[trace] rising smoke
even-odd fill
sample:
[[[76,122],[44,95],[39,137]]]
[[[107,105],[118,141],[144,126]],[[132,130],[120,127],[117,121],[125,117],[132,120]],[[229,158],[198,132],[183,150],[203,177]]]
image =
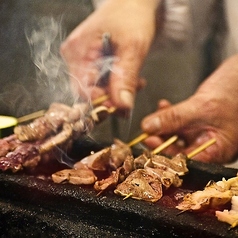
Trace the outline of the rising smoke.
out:
[[[42,95],[41,99],[43,104],[46,105],[52,102],[60,102],[68,104],[73,100],[69,84],[67,69],[65,64],[60,55],[59,50],[61,44],[65,37],[62,27],[62,19],[57,20],[51,17],[46,17],[38,19],[34,25],[33,29],[26,28],[25,32],[26,36],[31,52],[31,57],[36,69],[36,76],[35,80],[37,85],[36,95]]]

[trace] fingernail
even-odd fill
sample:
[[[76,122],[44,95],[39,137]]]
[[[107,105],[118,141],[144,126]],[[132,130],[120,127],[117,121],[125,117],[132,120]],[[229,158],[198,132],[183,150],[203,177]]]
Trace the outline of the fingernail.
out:
[[[120,99],[123,104],[129,108],[133,108],[134,104],[134,96],[130,91],[126,90],[121,90],[120,93]]]
[[[160,130],[161,126],[161,122],[159,118],[160,117],[156,117],[154,118],[144,122],[143,124],[143,128],[145,131],[155,133],[155,132]]]

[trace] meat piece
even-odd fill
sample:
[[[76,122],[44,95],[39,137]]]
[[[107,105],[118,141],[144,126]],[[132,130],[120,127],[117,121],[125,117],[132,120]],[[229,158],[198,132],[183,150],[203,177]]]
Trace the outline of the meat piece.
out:
[[[21,145],[21,141],[17,140],[17,139],[15,135],[10,135],[10,136],[0,139],[0,157],[2,157],[6,156],[7,153],[14,150],[20,143]]]
[[[1,157],[0,158],[0,169],[3,171],[10,169],[14,172],[20,171],[23,167],[27,167],[31,168],[37,166],[40,160],[39,148],[37,144],[23,143],[18,145],[18,146],[14,151],[8,152],[5,156]]]
[[[226,210],[222,211],[217,211],[215,212],[216,216],[217,217],[219,221],[225,222],[231,225],[231,228],[238,226],[238,196],[233,196],[231,199],[231,209],[230,211]]]
[[[183,180],[179,178],[178,174],[176,173],[170,172],[172,171],[167,171],[163,169],[159,168],[153,168],[146,166],[145,169],[147,172],[152,174],[157,177],[166,188],[168,188],[172,185],[176,187],[180,187],[182,184]]]
[[[149,158],[144,154],[141,155],[136,158],[135,157],[134,164],[134,165],[136,169],[140,169],[144,168],[145,165]]]
[[[40,140],[33,142],[22,142],[17,139],[15,135],[10,136],[0,140],[0,141],[4,141],[5,145],[7,141],[7,148],[0,158],[0,168],[2,171],[11,170],[12,172],[16,172],[24,168],[31,170],[35,168],[38,165],[40,161],[44,160],[45,162],[50,159],[50,160],[58,158],[59,153],[58,152],[63,150],[66,151],[71,148],[72,141],[70,140],[72,131],[68,124],[64,126],[64,130],[58,134],[54,137],[50,137],[45,140],[40,141]]]
[[[115,169],[121,166],[127,157],[128,155],[132,155],[132,152],[130,147],[129,146],[118,139],[114,139],[114,144],[111,145],[111,151],[110,166],[113,169]]]
[[[237,190],[231,189],[234,188],[236,184],[237,186],[238,177],[237,177],[227,180],[227,182],[224,178],[222,181],[218,181],[217,183],[213,182],[209,182],[205,189],[201,191],[195,191],[197,192],[187,194],[183,199],[183,200],[177,207],[178,209],[183,210],[203,211],[203,210],[211,208],[218,208],[230,202],[232,196],[236,195]]]
[[[72,184],[83,185],[87,185],[94,184],[94,183],[97,179],[97,178],[93,172],[93,171],[85,167],[86,168],[76,169],[65,169],[52,174],[52,180],[56,183],[62,183],[67,182]]]
[[[112,171],[109,177],[106,178],[95,182],[94,187],[95,190],[100,192],[111,189],[114,189],[121,180],[122,180],[121,177],[124,172],[122,167],[121,167],[116,170],[117,171]]]
[[[94,170],[99,170],[103,171],[110,170],[108,171],[115,170],[122,165],[126,158],[132,154],[131,150],[126,144],[121,141],[117,139],[115,139],[114,144],[110,146],[112,147],[105,148],[99,151],[88,156],[81,160],[81,163],[85,164],[90,168]]]
[[[180,154],[177,155],[171,159],[168,158],[164,156],[158,155],[154,155],[151,157],[151,161],[154,166],[154,167],[163,169],[179,175],[180,176],[185,175],[188,171],[186,164],[186,158],[184,155]]]
[[[44,116],[36,119],[32,122],[26,125],[20,125],[15,127],[14,130],[14,134],[17,135],[18,139],[22,141],[30,141],[41,140],[47,137],[48,135],[57,133],[64,123],[65,122],[71,123],[75,122],[79,119],[81,115],[85,115],[88,109],[89,108],[85,106],[85,104],[74,105],[73,107],[70,107],[66,105],[58,103],[52,103],[49,108],[49,109],[45,114]]]
[[[134,165],[133,160],[134,160],[132,156],[127,156],[122,166],[116,169],[116,171],[112,171],[109,177],[105,179],[100,180],[95,182],[94,186],[95,190],[103,192],[101,191],[104,191],[110,189],[114,189],[117,185],[118,184],[125,180],[128,175],[134,170]]]
[[[63,130],[59,132],[56,136],[52,137],[51,137],[42,143],[39,147],[40,152],[41,154],[49,151],[56,146],[59,146],[63,144],[67,143],[67,141],[71,140],[73,132],[72,125],[67,123],[64,123],[63,128]]]
[[[107,170],[109,166],[109,162],[111,153],[111,149],[110,148],[106,148],[102,150],[101,150],[86,157],[79,162],[87,165],[87,167],[93,170],[107,171],[105,170]],[[75,169],[77,166],[77,162],[74,166]]]
[[[125,197],[126,198],[131,197],[138,200],[143,200],[147,201],[154,202],[158,201],[162,196],[162,186],[161,181],[157,179],[157,177],[150,174],[145,170],[143,169],[138,169],[130,173],[130,174],[126,179],[126,180],[118,185],[114,191],[114,193]]]

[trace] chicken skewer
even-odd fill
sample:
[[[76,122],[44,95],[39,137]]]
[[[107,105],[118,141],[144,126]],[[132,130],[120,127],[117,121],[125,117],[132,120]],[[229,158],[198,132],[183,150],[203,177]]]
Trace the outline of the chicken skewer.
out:
[[[99,192],[98,195],[104,191],[110,189],[116,188],[117,184],[123,182],[126,178],[134,169],[134,159],[132,155],[132,151],[128,145],[116,139],[114,143],[111,147],[106,148],[87,157],[78,162],[74,165],[74,169],[65,169],[52,174],[52,180],[56,183],[61,183],[67,182],[80,185],[81,184],[94,184],[95,190]],[[101,179],[97,178],[95,174],[101,171],[110,171],[108,177]],[[175,140],[175,136],[173,138],[165,142],[165,144],[160,147],[161,149],[166,147],[170,145]]]
[[[6,149],[0,151],[0,169],[4,171],[9,169],[15,172],[23,168],[35,168],[41,160],[47,157],[54,158],[58,155],[57,150],[62,156],[62,151],[69,151],[72,145],[72,141],[76,139],[92,130],[93,126],[106,118],[109,114],[114,112],[114,108],[109,108],[102,106],[98,106],[89,113],[83,110],[83,114],[88,113],[82,116],[81,111],[76,107],[72,108],[62,104],[54,103],[48,110],[43,117],[35,119],[31,124],[19,126],[15,128],[15,134],[12,135],[6,138],[1,139],[0,142]],[[83,109],[88,108],[83,105]]]
[[[68,170],[60,171],[52,175],[53,182],[59,183],[67,181],[76,184],[83,184],[86,180],[84,176],[81,180],[81,169],[83,169],[85,176],[87,169],[91,169],[88,174],[87,181],[92,185],[95,181],[94,187],[100,194],[104,191],[113,188],[115,193],[124,197],[124,199],[131,197],[135,199],[150,201],[154,202],[161,198],[162,194],[162,185],[167,188],[173,185],[177,187],[182,185],[182,180],[178,177],[185,174],[188,170],[186,166],[186,157],[180,154],[171,159],[163,156],[159,156],[155,155],[174,142],[177,138],[177,136],[173,136],[151,153],[151,157],[146,158],[144,155],[144,162],[142,162],[142,169],[138,163],[139,158],[134,159],[129,151],[126,156],[124,153],[124,163],[111,172],[110,176],[104,179],[100,180],[90,173],[100,167],[100,169],[104,170],[109,163],[111,155],[109,147],[101,151],[94,161],[87,161],[87,163],[78,163],[74,170]],[[199,147],[200,148],[196,153],[200,152],[209,146],[211,142]],[[99,165],[100,161],[104,164],[102,168]],[[128,148],[128,145],[124,144],[123,146]],[[135,182],[137,186],[134,185]]]
[[[181,186],[182,180],[178,177],[182,176],[188,172],[186,165],[186,156],[179,154],[171,159],[163,156],[154,155],[158,152],[164,147],[177,139],[178,137],[174,136],[164,143],[165,145],[160,146],[151,153],[152,155],[147,156],[143,155],[135,159],[135,163],[140,165],[135,165],[136,169],[130,173],[128,177],[120,184],[118,184],[114,192],[119,195],[124,196],[124,199],[131,197],[135,199],[148,201],[155,202],[161,198],[163,194],[163,187],[168,188],[172,185],[176,187]],[[200,152],[215,142],[213,139],[212,142],[206,143],[194,151],[193,155]]]
[[[39,111],[31,113],[27,115],[25,115],[21,117],[17,118],[17,122],[18,124],[32,120],[33,120],[42,116],[44,116],[44,115],[46,111],[47,110],[39,110]],[[92,102],[92,106],[97,106],[107,100],[108,100],[109,96],[108,95],[104,95],[98,98],[93,101]]]

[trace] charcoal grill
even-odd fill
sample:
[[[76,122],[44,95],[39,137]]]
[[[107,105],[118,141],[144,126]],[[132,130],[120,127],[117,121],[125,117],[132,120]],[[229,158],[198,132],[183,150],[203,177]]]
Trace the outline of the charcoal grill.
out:
[[[126,200],[108,191],[97,197],[97,192],[90,186],[79,186],[67,184],[55,184],[49,180],[42,180],[33,175],[21,173],[0,173],[0,229],[1,237],[167,237],[212,237],[216,238],[221,237],[233,238],[238,236],[238,229],[228,230],[229,224],[219,222],[212,213],[195,214],[188,212],[178,215],[179,211],[175,207],[176,202],[174,198],[175,194],[181,190],[186,191],[201,189],[206,185],[209,180],[217,181],[222,179],[223,177],[227,179],[236,175],[237,169],[226,168],[222,166],[205,164],[190,160],[192,161],[188,161],[189,172],[184,178],[184,182],[182,188],[172,188],[166,191],[162,199],[155,203],[134,200],[130,198]],[[73,148],[82,158],[92,150],[98,150],[104,146],[94,145],[89,141],[88,144],[76,143]]]

